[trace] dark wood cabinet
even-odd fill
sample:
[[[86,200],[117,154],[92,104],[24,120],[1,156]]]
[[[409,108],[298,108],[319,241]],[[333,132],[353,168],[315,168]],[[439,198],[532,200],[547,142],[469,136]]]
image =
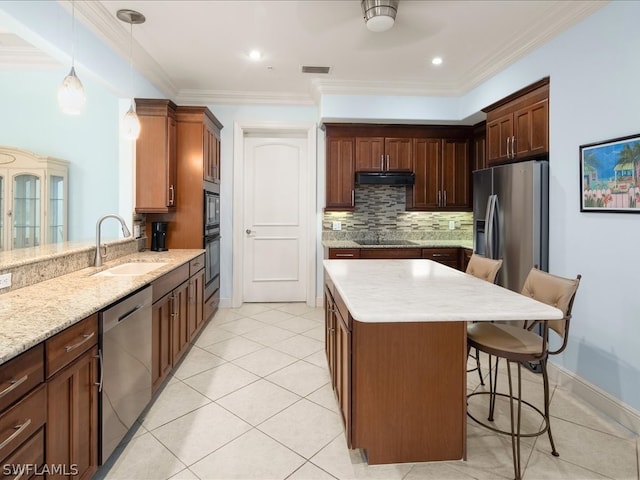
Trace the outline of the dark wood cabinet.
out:
[[[205,319],[204,284],[204,257],[200,255],[189,263],[183,265],[164,275],[153,282],[152,329],[152,390],[155,392],[189,348],[192,341],[204,324]]]
[[[98,384],[100,380],[98,373],[98,346],[93,347],[48,381],[47,394],[46,460],[49,465],[64,466],[67,473],[51,474],[47,478],[58,478],[91,479],[98,467],[98,403],[99,399]]]
[[[460,265],[459,248],[426,248],[422,250],[422,258],[429,259],[434,261],[451,267],[456,269],[460,269]]]
[[[175,111],[176,105],[169,100],[145,99],[135,99],[137,113],[141,127],[140,134],[136,142],[136,175],[135,210],[139,213],[162,213],[171,211],[175,208],[177,200],[177,163],[176,140],[177,136]]]
[[[484,109],[487,113],[486,130],[486,159],[487,165],[519,161],[546,155],[549,151],[548,128],[549,106],[549,79],[547,78],[527,87]]]
[[[360,248],[329,248],[327,257],[330,259],[349,259],[360,258]]]
[[[486,157],[486,122],[482,122],[474,127],[473,132],[471,157],[472,155],[472,171],[487,168]]]
[[[94,315],[68,328],[45,342],[47,372],[47,414],[46,437],[46,459],[48,464],[66,466],[67,471],[50,475],[49,478],[61,478],[90,479],[98,469],[98,435],[99,427],[98,410],[100,377],[99,373],[98,336],[98,314]],[[74,472],[69,470],[74,466]]]
[[[354,206],[354,181],[355,165],[354,160],[355,141],[353,137],[332,137],[328,134],[326,141],[326,188],[325,211],[337,210],[340,211],[353,210]]]
[[[420,258],[421,254],[421,248],[364,248],[360,250],[360,258],[367,259],[411,259]]]
[[[413,170],[416,176],[415,185],[407,189],[407,210],[468,210],[472,208],[471,185],[470,139],[465,138],[459,139],[422,138],[413,140]]]
[[[359,137],[355,137],[355,172],[409,172],[412,168],[412,145],[411,138]]]

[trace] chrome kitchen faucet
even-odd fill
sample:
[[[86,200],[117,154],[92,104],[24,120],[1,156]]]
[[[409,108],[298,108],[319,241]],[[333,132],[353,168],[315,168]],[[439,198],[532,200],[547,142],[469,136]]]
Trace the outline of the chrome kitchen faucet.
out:
[[[126,238],[131,236],[130,232],[126,225],[125,220],[121,216],[114,214],[106,214],[99,218],[96,225],[96,252],[94,266],[98,267],[102,265],[102,258],[106,256],[106,245],[105,248],[105,253],[103,254],[101,250],[101,225],[103,221],[107,218],[115,218],[120,222],[122,229],[123,236]]]

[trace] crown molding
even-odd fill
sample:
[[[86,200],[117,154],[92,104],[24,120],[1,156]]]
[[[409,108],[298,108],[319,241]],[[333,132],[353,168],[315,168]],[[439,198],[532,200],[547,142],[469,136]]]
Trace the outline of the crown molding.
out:
[[[113,16],[109,12],[100,2],[83,0],[75,2],[76,17],[104,41],[113,50],[125,60],[129,62],[130,35],[123,22]],[[178,90],[169,77],[159,64],[153,59],[135,39],[135,33],[133,39],[135,50],[134,68],[140,72],[148,81],[165,94],[167,98],[173,98]],[[70,10],[70,2],[64,0],[63,5]]]
[[[206,104],[236,104],[247,105],[251,104],[268,105],[297,105],[304,106],[315,105],[314,99],[308,94],[304,94],[273,92],[255,92],[233,91],[209,90],[197,90],[185,89],[178,92],[176,99],[176,103],[197,105]]]

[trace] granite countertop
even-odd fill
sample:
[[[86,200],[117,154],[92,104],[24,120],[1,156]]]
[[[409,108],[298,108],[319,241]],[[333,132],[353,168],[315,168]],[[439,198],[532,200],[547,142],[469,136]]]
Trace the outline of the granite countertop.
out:
[[[89,267],[26,287],[17,289],[0,295],[0,365],[59,332],[144,286],[166,273],[204,253],[202,249],[177,249],[164,252],[137,252],[105,263],[100,267]],[[135,276],[94,276],[94,274],[120,264],[128,262],[164,262],[167,264],[146,274]]]
[[[324,267],[346,305],[354,320],[362,322],[421,322],[444,321],[472,321],[554,319],[564,318],[562,311],[528,297],[477,278],[433,261],[424,259],[406,260],[323,260]]]
[[[399,239],[397,243],[390,239],[385,239],[381,244],[369,244],[363,245],[354,240],[322,240],[322,246],[329,248],[432,248],[437,247],[448,248],[457,248],[459,247],[473,249],[473,240],[462,240],[458,239],[446,240],[416,239]]]

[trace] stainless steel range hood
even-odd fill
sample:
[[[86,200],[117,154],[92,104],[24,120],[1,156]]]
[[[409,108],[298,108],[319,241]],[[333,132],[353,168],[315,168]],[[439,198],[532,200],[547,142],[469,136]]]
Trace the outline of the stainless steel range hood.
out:
[[[415,174],[412,172],[355,172],[355,183],[358,185],[372,184],[387,185],[414,185],[415,181]]]

